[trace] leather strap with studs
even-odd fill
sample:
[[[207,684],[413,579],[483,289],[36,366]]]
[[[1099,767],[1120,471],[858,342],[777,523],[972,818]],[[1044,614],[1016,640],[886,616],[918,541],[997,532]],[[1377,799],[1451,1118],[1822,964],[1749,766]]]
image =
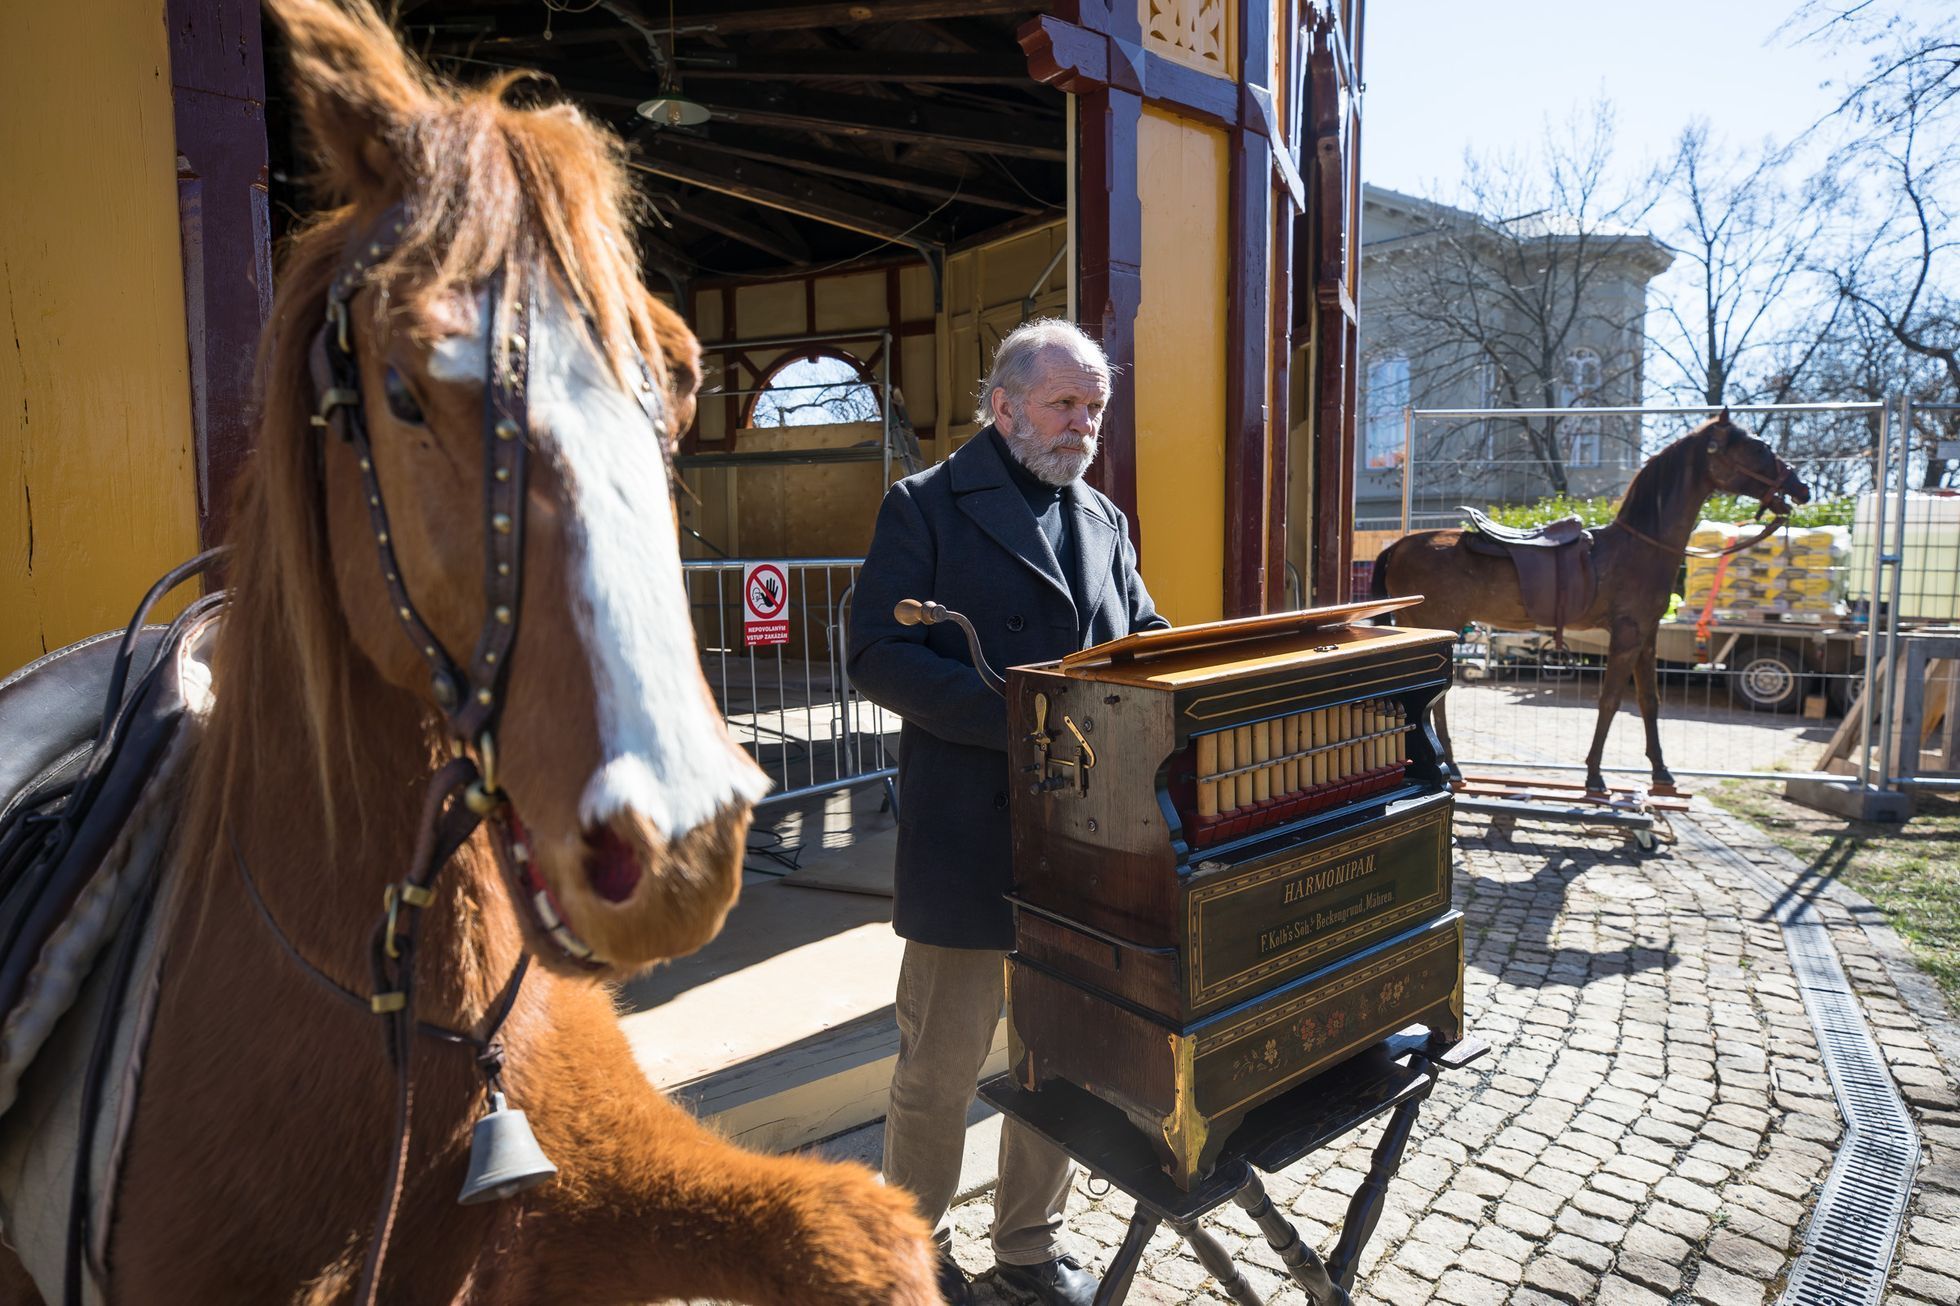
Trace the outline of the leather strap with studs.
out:
[[[504,272],[495,273],[488,285],[484,409],[484,620],[470,663],[461,666],[418,613],[409,595],[398,558],[369,438],[354,346],[351,302],[373,267],[391,253],[403,229],[405,214],[397,205],[354,244],[329,288],[325,319],[312,344],[310,359],[319,406],[313,424],[333,431],[355,451],[374,542],[391,606],[407,637],[429,666],[432,696],[445,716],[450,735],[463,744],[477,744],[493,733],[501,711],[520,611],[526,471],[530,285],[524,286],[506,324],[503,309]]]

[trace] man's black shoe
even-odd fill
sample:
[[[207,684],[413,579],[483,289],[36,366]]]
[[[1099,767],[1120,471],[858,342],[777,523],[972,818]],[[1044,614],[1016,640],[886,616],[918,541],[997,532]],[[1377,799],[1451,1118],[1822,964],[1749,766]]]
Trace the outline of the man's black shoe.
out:
[[[948,1250],[940,1250],[938,1264],[938,1287],[946,1306],[972,1306],[970,1280]]]
[[[1000,1281],[1020,1291],[1033,1294],[1043,1306],[1092,1306],[1099,1282],[1071,1256],[1065,1255],[1055,1259],[1030,1265],[1017,1265],[1001,1262],[996,1264],[996,1275]]]

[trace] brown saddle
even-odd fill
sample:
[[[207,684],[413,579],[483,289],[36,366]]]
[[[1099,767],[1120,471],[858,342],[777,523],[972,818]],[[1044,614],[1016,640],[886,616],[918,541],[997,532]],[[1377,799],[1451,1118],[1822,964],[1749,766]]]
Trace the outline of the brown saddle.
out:
[[[1474,507],[1460,506],[1459,510],[1465,513],[1478,533],[1507,547],[1560,548],[1584,540],[1589,541],[1592,535],[1580,517],[1572,516],[1530,527],[1511,527],[1495,522]],[[1479,547],[1478,552],[1495,553],[1490,548]]]
[[[1522,601],[1535,626],[1552,629],[1556,647],[1564,648],[1564,629],[1571,618],[1589,609],[1597,594],[1597,579],[1592,560],[1593,534],[1576,515],[1528,529],[1500,526],[1475,509],[1464,505],[1462,509],[1475,529],[1463,532],[1461,540],[1471,552],[1487,556],[1508,557],[1516,567]]]
[[[84,1040],[77,1120],[82,1121],[66,1198],[65,1301],[82,1301],[81,1274],[96,1122],[105,1099],[128,978],[145,937],[167,823],[158,817],[180,752],[171,749],[194,699],[203,703],[208,687],[207,640],[223,593],[194,600],[167,628],[143,624],[150,609],[169,589],[207,569],[219,556],[214,550],[172,571],[153,587],[126,630],[59,649],[0,681],[0,1116],[14,1106],[27,1071],[46,1047],[70,1049],[54,1059],[69,1066],[76,1036]],[[64,1032],[61,1021],[72,1013],[95,1023],[92,1029]]]
[[[105,855],[117,840],[185,716],[182,646],[189,635],[209,633],[207,617],[223,599],[221,593],[194,601],[168,628],[142,625],[142,618],[167,589],[210,565],[209,553],[158,581],[125,633],[94,637],[50,654],[0,681],[0,1031],[0,1114],[6,1109],[11,1083],[36,1051],[24,1028],[43,1029],[44,1021],[16,1022],[26,1000],[47,1001],[49,941],[63,938],[62,966],[74,965],[70,914],[91,888]]]

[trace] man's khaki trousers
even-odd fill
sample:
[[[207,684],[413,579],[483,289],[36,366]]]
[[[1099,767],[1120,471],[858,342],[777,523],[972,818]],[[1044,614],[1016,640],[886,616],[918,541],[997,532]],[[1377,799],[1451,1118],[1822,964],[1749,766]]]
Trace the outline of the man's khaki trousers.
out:
[[[958,1185],[968,1112],[974,1101],[980,1072],[992,1045],[1004,999],[1004,952],[941,947],[906,941],[895,1001],[900,1043],[885,1131],[883,1174],[887,1183],[911,1190],[943,1249],[951,1245],[949,1209]],[[1056,1258],[1072,1168],[1066,1155],[1010,1119],[1001,1129],[993,1238],[996,1261],[1022,1266]]]

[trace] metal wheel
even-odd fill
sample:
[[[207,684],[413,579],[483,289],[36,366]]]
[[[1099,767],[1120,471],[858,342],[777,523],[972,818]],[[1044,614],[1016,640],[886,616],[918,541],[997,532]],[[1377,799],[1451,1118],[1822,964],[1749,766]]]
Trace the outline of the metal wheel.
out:
[[[1570,679],[1577,675],[1579,668],[1579,657],[1569,650],[1558,649],[1548,643],[1538,650],[1538,670],[1542,679],[1552,681],[1562,681]]]
[[[1864,662],[1860,657],[1849,660],[1842,674],[1825,674],[1825,687],[1829,709],[1833,717],[1843,717],[1862,693]]]
[[[1731,694],[1749,709],[1767,712],[1790,712],[1800,707],[1808,674],[1800,651],[1760,640],[1744,646],[1730,667]]]

